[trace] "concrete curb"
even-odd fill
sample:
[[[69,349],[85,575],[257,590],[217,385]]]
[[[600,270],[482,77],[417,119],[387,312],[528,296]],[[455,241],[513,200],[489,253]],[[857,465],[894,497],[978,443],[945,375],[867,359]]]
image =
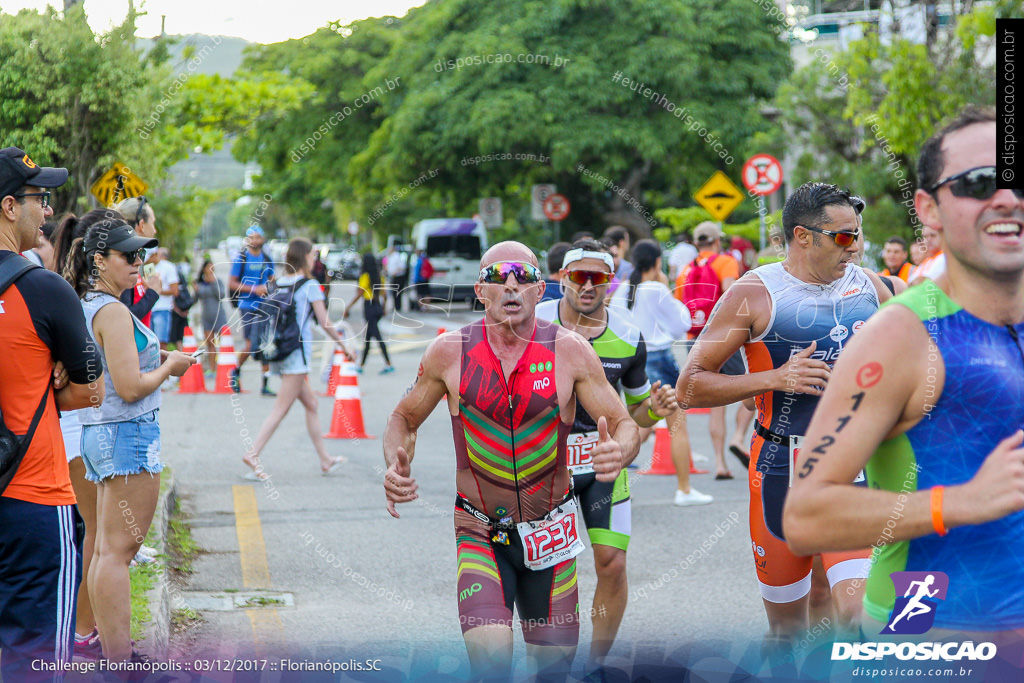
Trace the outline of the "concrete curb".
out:
[[[151,527],[155,543],[154,547],[158,553],[157,564],[160,569],[156,585],[145,595],[151,616],[150,621],[144,624],[141,642],[136,646],[139,651],[149,655],[160,661],[166,660],[168,655],[171,623],[172,599],[169,579],[166,572],[168,560],[166,544],[169,531],[171,518],[177,498],[176,485],[173,473],[165,469],[165,478],[167,482],[160,494]]]

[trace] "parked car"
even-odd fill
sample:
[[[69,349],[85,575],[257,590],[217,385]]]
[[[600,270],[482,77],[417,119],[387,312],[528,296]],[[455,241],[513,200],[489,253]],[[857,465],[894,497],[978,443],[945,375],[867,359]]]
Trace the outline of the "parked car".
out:
[[[328,271],[328,277],[333,280],[357,280],[360,272],[362,259],[359,253],[351,248],[329,250],[323,258],[324,263]]]

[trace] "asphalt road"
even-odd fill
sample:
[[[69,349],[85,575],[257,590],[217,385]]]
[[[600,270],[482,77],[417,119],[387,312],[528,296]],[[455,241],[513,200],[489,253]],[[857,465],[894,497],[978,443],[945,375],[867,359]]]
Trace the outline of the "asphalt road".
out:
[[[284,656],[309,661],[378,659],[388,678],[402,678],[424,672],[466,675],[465,653],[457,613],[453,532],[454,456],[449,415],[439,406],[420,430],[413,472],[420,485],[420,499],[400,507],[400,521],[387,515],[382,487],[383,465],[380,439],[389,413],[414,376],[423,348],[442,326],[452,330],[481,316],[458,304],[449,311],[395,316],[384,325],[397,373],[378,376],[383,361],[374,353],[360,382],[367,440],[328,440],[329,453],[349,458],[339,474],[321,477],[300,406],[292,408],[262,456],[270,483],[253,483],[240,478],[248,470],[240,461],[247,437],[253,439],[274,400],[258,396],[259,368],[252,360],[242,370],[243,395],[183,395],[165,392],[162,413],[164,456],[174,471],[196,542],[202,549],[189,584],[175,602],[199,608],[203,622],[176,638],[175,650],[180,657]],[[694,486],[716,498],[711,506],[680,508],[672,505],[675,477],[631,474],[633,534],[628,557],[630,601],[612,656],[623,663],[664,657],[694,663],[710,658],[712,668],[732,667],[715,656],[738,662],[767,629],[751,560],[746,520],[747,490],[738,462],[731,462],[736,479],[716,482],[711,474],[693,477]],[[589,547],[578,561],[581,611],[588,611],[596,579]],[[689,419],[694,452],[711,455],[705,414]],[[591,638],[589,619],[583,619],[577,663],[583,662]],[[330,424],[333,398],[323,397],[319,411],[322,433]],[[350,283],[336,285],[331,298],[348,299],[354,289]],[[642,448],[638,463],[651,459],[653,438]],[[517,667],[523,666],[523,643],[516,632]],[[318,371],[311,374],[314,389],[323,392]]]

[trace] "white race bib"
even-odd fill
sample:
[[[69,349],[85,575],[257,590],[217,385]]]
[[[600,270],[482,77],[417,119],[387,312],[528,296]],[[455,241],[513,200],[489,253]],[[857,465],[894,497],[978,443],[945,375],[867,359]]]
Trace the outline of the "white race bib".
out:
[[[794,481],[797,460],[803,438],[802,436],[790,436],[791,463],[790,470],[789,484],[791,487]],[[866,478],[864,470],[861,470],[853,482],[855,483],[865,482]]]
[[[571,498],[540,520],[531,522],[521,522],[516,525],[523,543],[525,565],[532,570],[538,571],[546,569],[580,554],[586,548],[579,535],[578,515],[575,498]]]
[[[598,439],[598,431],[570,434],[567,439],[567,464],[572,475],[588,474],[594,472],[592,464],[591,452]]]

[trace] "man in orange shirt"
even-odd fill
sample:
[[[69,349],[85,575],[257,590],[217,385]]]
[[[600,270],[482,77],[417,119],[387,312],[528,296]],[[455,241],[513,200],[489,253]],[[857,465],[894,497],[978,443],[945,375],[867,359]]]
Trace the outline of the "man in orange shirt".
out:
[[[676,280],[676,295],[691,307],[694,322],[688,335],[691,342],[699,335],[714,303],[740,277],[740,264],[732,255],[723,252],[721,244],[721,232],[716,222],[706,221],[697,226],[694,232],[694,239],[699,252],[697,258],[679,274]],[[710,303],[699,308],[709,310],[693,311],[693,307],[686,299],[693,299],[687,292],[687,281],[692,270],[708,265],[717,277],[719,284],[717,294]],[[711,408],[709,429],[716,460],[716,479],[733,479],[724,457],[726,433],[726,406]],[[746,469],[749,465],[749,454],[743,449],[744,439],[751,424],[754,412],[740,404],[736,416],[736,428],[729,450],[737,456]],[[735,376],[746,374],[746,366],[741,353],[737,352],[728,359],[721,370],[723,374]]]
[[[897,236],[893,236],[888,239],[883,247],[882,258],[887,267],[878,273],[882,276],[891,277],[898,277],[906,283],[913,268],[908,259],[906,243],[903,239]]]
[[[18,254],[35,245],[42,224],[51,214],[48,188],[60,187],[68,178],[67,169],[38,167],[21,149],[10,147],[0,150],[0,296],[0,357],[18,361],[0,363],[0,410],[5,427],[18,436],[33,432],[30,439],[19,438],[0,467],[0,669],[4,681],[61,681],[62,664],[71,662],[77,589],[81,579],[81,537],[77,532],[80,522],[68,469],[58,411],[83,408],[103,399],[102,363],[86,328],[82,307],[73,289],[57,274],[34,265]]]

